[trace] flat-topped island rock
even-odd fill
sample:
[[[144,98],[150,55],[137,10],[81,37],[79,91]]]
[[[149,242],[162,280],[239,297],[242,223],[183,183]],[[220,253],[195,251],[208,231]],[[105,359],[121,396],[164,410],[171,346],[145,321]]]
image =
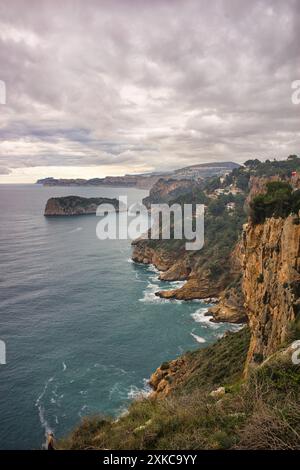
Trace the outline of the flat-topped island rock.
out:
[[[64,197],[53,197],[48,200],[46,204],[44,215],[47,216],[70,216],[85,215],[96,214],[97,209],[99,205],[104,204],[109,204],[113,206],[116,212],[119,212],[119,203],[118,199],[105,198],[101,197],[97,198],[88,198],[77,196],[66,196]]]

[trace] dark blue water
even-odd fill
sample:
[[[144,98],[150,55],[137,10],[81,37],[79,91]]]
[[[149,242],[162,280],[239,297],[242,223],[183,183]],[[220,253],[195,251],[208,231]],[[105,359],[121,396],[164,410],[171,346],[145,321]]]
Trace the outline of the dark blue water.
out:
[[[132,189],[96,188],[47,188],[31,185],[2,185],[0,189],[0,339],[5,341],[7,350],[7,365],[0,365],[0,449],[40,448],[45,439],[45,431],[52,429],[57,437],[66,434],[85,415],[100,412],[116,415],[126,408],[132,398],[145,388],[145,380],[161,363],[182,353],[213,341],[225,330],[226,326],[209,324],[203,315],[206,306],[199,302],[165,301],[154,296],[154,292],[161,288],[174,287],[175,283],[161,283],[154,269],[130,263],[131,246],[128,240],[97,240],[96,225],[99,220],[96,216],[61,218],[44,218],[43,211],[47,199],[52,196],[75,194],[86,196],[102,196],[113,197],[126,194],[131,202],[140,200],[148,193]]]

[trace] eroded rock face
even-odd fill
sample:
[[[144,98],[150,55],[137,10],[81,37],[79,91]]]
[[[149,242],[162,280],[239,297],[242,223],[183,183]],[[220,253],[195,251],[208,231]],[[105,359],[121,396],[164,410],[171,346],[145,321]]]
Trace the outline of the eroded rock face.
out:
[[[135,262],[145,264],[152,264],[160,271],[166,272],[173,265],[174,261],[174,256],[166,251],[161,249],[153,248],[148,244],[147,240],[144,241],[139,239],[132,242],[133,247],[132,260]]]
[[[158,247],[152,248],[147,241],[136,240],[132,243],[134,247],[132,257],[134,262],[146,264],[152,264],[161,272],[159,276],[161,280],[172,281],[186,280],[187,282],[182,287],[172,290],[166,290],[158,291],[156,295],[163,298],[173,298],[179,300],[188,300],[212,297],[218,297],[219,293],[224,289],[225,280],[222,278],[215,282],[211,281],[210,273],[206,270],[198,266],[190,259],[188,254],[184,251],[168,251]]]
[[[246,311],[243,304],[244,302],[244,298],[240,289],[241,288],[229,288],[222,293],[219,299],[219,302],[208,310],[208,314],[213,316],[212,322],[227,322],[240,324],[241,323],[245,323],[247,319]]]
[[[246,366],[246,374],[250,366],[260,362],[273,353],[282,345],[287,338],[289,324],[294,321],[299,310],[300,280],[300,228],[298,217],[290,215],[287,219],[276,218],[267,219],[264,224],[254,225],[249,223],[244,226],[243,236],[241,244],[241,258],[243,270],[243,289],[245,297],[245,306],[249,320],[251,332],[251,339]]]
[[[216,282],[212,282],[208,271],[203,270],[202,272],[192,272],[186,283],[180,288],[172,290],[163,290],[156,293],[156,295],[162,298],[171,299],[182,300],[205,299],[211,297],[215,298],[219,296],[220,291],[224,288],[223,281],[220,277]]]
[[[195,255],[191,255],[183,249],[165,249],[157,244],[152,247],[148,240],[138,239],[132,242],[133,248],[132,260],[135,262],[146,264],[152,264],[161,272],[159,276],[161,280],[172,281],[181,281],[186,280],[186,282],[182,287],[171,290],[166,290],[158,291],[156,295],[163,298],[181,300],[187,300],[213,298],[219,297],[220,293],[224,290],[230,281],[239,273],[241,268],[235,252],[232,257],[228,261],[228,272],[218,277],[218,279],[213,279],[209,270],[199,262],[199,256]],[[243,302],[241,302],[241,310],[243,310]]]

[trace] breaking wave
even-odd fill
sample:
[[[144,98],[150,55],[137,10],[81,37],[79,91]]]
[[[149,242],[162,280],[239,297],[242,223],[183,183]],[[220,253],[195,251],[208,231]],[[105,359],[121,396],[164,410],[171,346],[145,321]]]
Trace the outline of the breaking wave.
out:
[[[191,331],[191,335],[198,343],[202,343],[201,344],[206,342],[206,340],[204,338],[197,335],[192,332]]]

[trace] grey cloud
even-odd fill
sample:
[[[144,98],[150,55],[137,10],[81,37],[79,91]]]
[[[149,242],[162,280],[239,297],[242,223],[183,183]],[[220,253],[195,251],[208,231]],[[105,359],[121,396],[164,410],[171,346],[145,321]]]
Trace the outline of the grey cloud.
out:
[[[1,167],[0,168],[0,175],[7,175],[11,173],[11,170],[9,168]]]
[[[7,106],[1,107],[2,123],[0,130],[0,163],[5,167],[122,165],[130,172],[147,165],[154,169],[162,169],[211,160],[235,160],[240,162],[254,155],[265,158],[296,153],[300,145],[299,108],[291,104],[291,81],[300,78],[299,54],[300,5],[298,0],[255,0],[173,1],[106,0],[70,0],[59,4],[49,0],[29,1],[11,0],[9,4],[0,6],[0,47],[1,79],[7,83]]]

